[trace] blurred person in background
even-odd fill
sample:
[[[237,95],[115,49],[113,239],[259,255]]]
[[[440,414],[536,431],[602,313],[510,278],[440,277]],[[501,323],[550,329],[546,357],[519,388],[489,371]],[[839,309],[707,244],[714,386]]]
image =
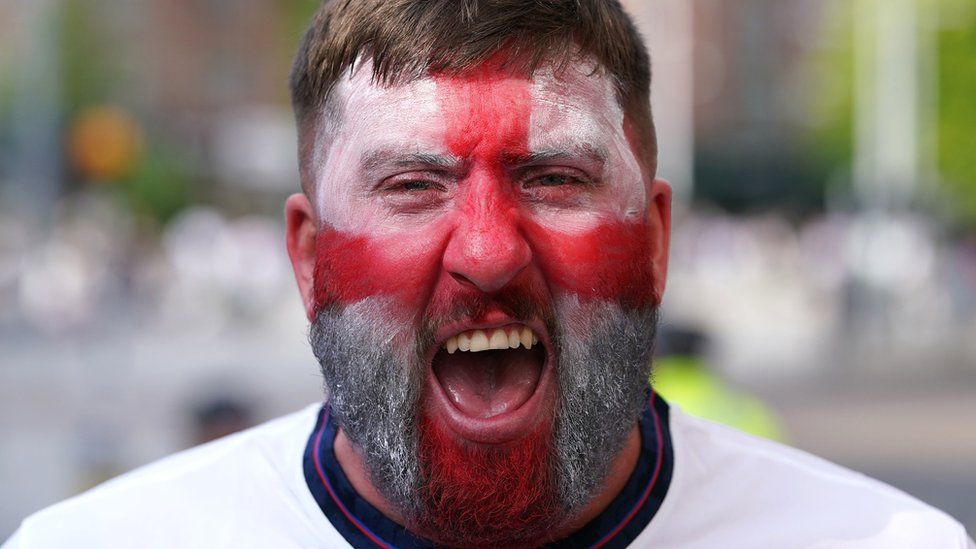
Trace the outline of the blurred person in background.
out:
[[[652,378],[653,389],[674,404],[680,405],[682,410],[692,415],[731,426],[750,434],[778,441],[785,440],[782,428],[773,411],[759,399],[729,385],[714,371],[706,356],[706,350],[709,344],[707,335],[702,330],[689,326],[664,324],[659,331]]]
[[[199,445],[227,436],[253,426],[252,413],[248,404],[241,399],[228,396],[214,396],[201,402],[194,411],[193,422],[194,444]]]
[[[670,189],[656,174],[657,154],[649,103],[650,61],[633,25],[615,1],[366,0],[326,2],[315,16],[296,57],[290,86],[299,132],[302,189],[286,201],[287,245],[311,328],[311,344],[323,370],[326,403],[166,459],[29,517],[5,547],[165,547],[531,547],[535,546],[682,547],[973,547],[962,527],[950,517],[898,491],[801,452],[690,417],[655,394],[648,383],[658,310],[664,290],[670,226]]]

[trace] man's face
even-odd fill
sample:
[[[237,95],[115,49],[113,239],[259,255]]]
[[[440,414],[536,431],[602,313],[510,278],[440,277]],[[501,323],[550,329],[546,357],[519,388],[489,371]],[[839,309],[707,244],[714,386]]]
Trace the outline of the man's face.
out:
[[[471,531],[470,513],[479,513],[485,526],[480,541],[518,542],[506,529],[534,535],[587,504],[632,428],[646,388],[656,306],[663,288],[668,221],[666,184],[644,179],[610,81],[582,62],[557,73],[543,69],[530,78],[500,72],[490,64],[462,77],[437,76],[390,87],[373,84],[366,66],[336,87],[337,121],[311,155],[316,184],[314,209],[321,223],[315,241],[314,282],[304,294],[314,320],[312,336],[340,426],[361,451],[375,486],[421,530],[440,531],[448,543],[472,542],[451,528]]]

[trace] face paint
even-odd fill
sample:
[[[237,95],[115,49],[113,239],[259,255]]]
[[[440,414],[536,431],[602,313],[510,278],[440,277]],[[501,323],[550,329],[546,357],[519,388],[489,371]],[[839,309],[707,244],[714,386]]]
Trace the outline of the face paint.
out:
[[[590,77],[586,65],[571,70],[563,80],[545,71],[532,81],[495,71],[490,65],[464,78],[437,78],[388,89],[370,85],[366,66],[336,91],[348,95],[344,113],[357,112],[356,119],[344,120],[321,170],[320,215],[326,227],[319,236],[320,277],[326,290],[316,296],[316,305],[349,304],[372,295],[392,295],[404,300],[404,311],[418,312],[433,293],[451,285],[444,282],[443,256],[452,244],[467,269],[487,262],[501,270],[530,251],[536,276],[544,278],[554,294],[574,294],[583,299],[619,299],[642,306],[657,300],[649,284],[649,234],[642,215],[645,205],[644,183],[624,132],[622,113],[605,78]],[[513,167],[519,159],[535,162]]]
[[[651,247],[649,231],[645,223],[608,222],[582,234],[570,235],[546,230],[538,226],[530,226],[528,230],[541,250],[547,250],[544,272],[552,285],[561,288],[583,300],[615,301],[634,309],[658,305],[660,301],[654,290],[650,256]]]
[[[410,247],[411,242],[406,243],[396,238],[370,238],[366,236],[351,236],[327,227],[319,231],[316,244],[317,252],[315,275],[314,299],[318,310],[334,305],[349,305],[374,296],[390,297],[399,304],[402,312],[392,313],[398,318],[410,318],[430,294],[424,290],[437,275],[435,263],[425,259],[423,245],[418,251]]]
[[[543,70],[530,79],[506,73],[491,64],[462,77],[437,77],[387,89],[370,84],[368,65],[342,84],[343,118],[320,167],[319,213],[323,226],[317,239],[313,344],[322,366],[340,426],[362,451],[374,485],[422,530],[443,531],[448,543],[459,543],[464,531],[447,532],[458,516],[473,517],[487,525],[508,516],[500,531],[481,532],[482,539],[520,543],[516,530],[530,532],[530,522],[542,531],[582,507],[597,490],[639,412],[647,382],[656,305],[649,260],[651,236],[645,224],[646,191],[609,81],[582,64],[558,75]],[[545,361],[535,373],[536,392],[524,404],[489,421],[457,420],[455,406],[442,397],[434,367],[457,368],[476,362],[472,357],[448,357],[441,345],[453,332],[500,323],[522,321],[541,334]],[[486,428],[500,441],[487,453],[462,451],[473,441],[481,443]],[[487,466],[530,457],[547,456],[540,468]],[[476,487],[487,498],[474,505],[464,495]],[[487,484],[509,486],[508,490],[485,492]],[[530,506],[541,513],[523,515]]]
[[[539,268],[552,287],[582,299],[615,300],[634,308],[657,305],[661,299],[653,290],[650,254],[651,246],[649,232],[645,223],[605,223],[591,230],[576,234],[561,233],[530,222],[524,224],[524,230],[539,251],[534,253],[539,261]],[[315,297],[316,308],[354,303],[371,296],[388,296],[403,304],[404,318],[414,317],[409,312],[422,311],[424,303],[432,298],[432,288],[441,276],[439,263],[426,257],[426,246],[441,244],[435,240],[406,242],[397,238],[370,238],[366,236],[349,236],[327,227],[318,234]],[[497,241],[486,240],[484,246],[497,245]]]
[[[554,471],[550,466],[551,436],[548,425],[540,425],[517,443],[501,452],[491,447],[458,445],[437,423],[424,418],[419,427],[420,453],[424,491],[425,511],[415,527],[424,535],[450,547],[506,547],[531,546],[543,539],[555,525],[553,519],[564,512],[561,503],[556,497],[557,489]],[[511,474],[517,470],[522,474]]]

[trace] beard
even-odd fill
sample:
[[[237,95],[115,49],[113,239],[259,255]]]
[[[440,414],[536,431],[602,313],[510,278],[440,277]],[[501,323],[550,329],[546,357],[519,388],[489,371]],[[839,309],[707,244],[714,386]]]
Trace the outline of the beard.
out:
[[[533,296],[516,292],[499,297],[458,300],[443,314],[427,314],[418,330],[405,325],[394,302],[380,298],[368,298],[346,307],[332,306],[319,311],[310,329],[310,343],[321,367],[333,417],[360,453],[373,486],[402,514],[411,529],[446,546],[520,546],[542,542],[553,529],[573,518],[597,494],[644,406],[648,387],[657,317],[656,306],[630,311],[613,302],[581,302],[575,297],[558,298],[550,309],[541,307]],[[542,318],[553,342],[558,398],[550,419],[518,441],[497,447],[458,443],[421,412],[429,365],[426,357],[433,342],[433,329],[449,320],[472,317],[487,306],[500,306],[514,318]]]

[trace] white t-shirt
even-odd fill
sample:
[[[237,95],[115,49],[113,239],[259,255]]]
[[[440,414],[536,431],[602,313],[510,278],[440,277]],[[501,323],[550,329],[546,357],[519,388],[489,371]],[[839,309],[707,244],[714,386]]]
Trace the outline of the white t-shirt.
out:
[[[891,487],[802,452],[684,414],[677,406],[671,406],[669,424],[674,463],[667,491],[652,520],[629,546],[661,548],[926,548],[971,549],[975,547],[960,524],[947,515]],[[287,548],[350,547],[349,543],[324,515],[308,486],[302,460],[311,434],[320,419],[320,405],[313,406],[246,431],[160,460],[28,517],[1,549],[69,548]]]

